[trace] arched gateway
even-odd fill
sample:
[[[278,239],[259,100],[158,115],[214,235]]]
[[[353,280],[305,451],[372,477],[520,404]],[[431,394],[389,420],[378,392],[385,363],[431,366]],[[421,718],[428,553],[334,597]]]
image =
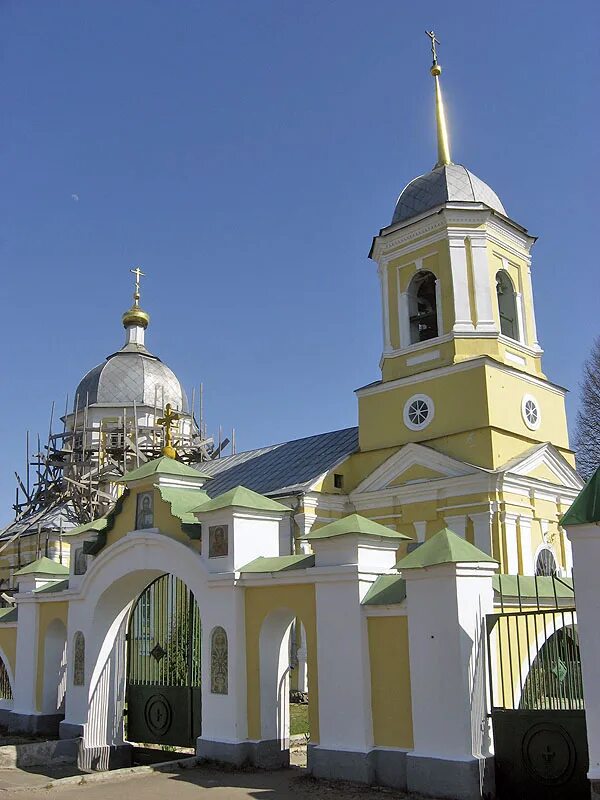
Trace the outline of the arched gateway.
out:
[[[126,738],[134,742],[193,747],[201,733],[201,625],[199,608],[194,596],[183,581],[168,573],[155,579],[139,596],[131,612],[127,635]]]

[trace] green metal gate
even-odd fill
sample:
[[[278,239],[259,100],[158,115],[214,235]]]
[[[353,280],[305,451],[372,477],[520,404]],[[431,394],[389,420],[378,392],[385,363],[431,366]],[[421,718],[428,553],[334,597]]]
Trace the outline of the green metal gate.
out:
[[[139,597],[132,611],[128,627],[127,644],[126,736],[129,741],[187,747],[194,746],[196,738],[201,734],[201,624],[198,606],[192,593],[181,580],[171,575],[163,575],[151,583]]]
[[[495,757],[496,790],[498,800],[589,800],[587,735],[576,614],[572,601],[568,607],[554,592],[554,602],[547,598],[541,602],[536,579],[536,599],[524,605],[521,596],[517,598],[518,610],[514,610],[513,599],[508,608],[487,617],[489,670]],[[546,582],[558,580],[553,577],[538,580]]]

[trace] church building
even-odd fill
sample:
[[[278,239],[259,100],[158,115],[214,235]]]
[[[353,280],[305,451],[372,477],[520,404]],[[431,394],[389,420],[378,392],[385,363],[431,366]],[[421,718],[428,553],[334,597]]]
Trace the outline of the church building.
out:
[[[0,557],[5,558],[5,608],[0,608],[0,721],[15,731],[51,732],[73,748],[85,768],[107,768],[131,758],[132,742],[194,747],[197,757],[270,768],[290,764],[289,685],[308,694],[308,770],[317,777],[342,778],[461,800],[492,797],[494,779],[504,799],[515,797],[513,764],[523,758],[523,781],[563,787],[585,783],[585,754],[556,733],[563,722],[542,726],[519,712],[573,711],[573,730],[586,742],[570,543],[560,522],[583,488],[568,439],[564,389],[544,375],[535,318],[531,251],[536,239],[512,217],[494,190],[465,166],[452,162],[434,36],[431,32],[437,135],[437,162],[402,190],[387,224],[374,237],[370,251],[381,290],[381,378],[357,389],[357,426],[227,455],[208,438],[177,377],[144,345],[148,316],[140,305],[138,269],[133,307],[124,314],[125,345],[82,378],[60,439],[65,462],[0,541]],[[561,755],[550,766],[548,747]]]

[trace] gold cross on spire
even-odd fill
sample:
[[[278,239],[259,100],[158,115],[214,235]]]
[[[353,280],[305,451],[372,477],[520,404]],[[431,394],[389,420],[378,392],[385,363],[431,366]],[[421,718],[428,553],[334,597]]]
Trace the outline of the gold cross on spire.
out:
[[[171,430],[173,423],[180,419],[180,414],[173,411],[170,403],[167,403],[164,411],[164,416],[157,420],[157,424],[165,428],[165,443],[163,449],[163,455],[173,459],[177,458],[177,452],[172,444],[172,434]]]
[[[431,46],[432,58],[433,64],[437,64],[437,57],[436,44],[441,44],[441,42],[437,39],[434,30],[430,31],[425,31],[426,35],[430,38],[431,42]]]
[[[439,79],[442,69],[437,60],[437,54],[436,45],[441,44],[433,31],[424,31],[431,41],[431,49],[433,61],[430,72],[435,82],[436,116],[438,158],[435,167],[436,168],[452,164],[449,141],[448,136],[441,88]]]
[[[139,305],[140,293],[140,277],[145,276],[145,275],[139,267],[134,268],[136,269],[130,269],[130,272],[135,275],[135,289],[133,297],[134,297],[135,305]]]

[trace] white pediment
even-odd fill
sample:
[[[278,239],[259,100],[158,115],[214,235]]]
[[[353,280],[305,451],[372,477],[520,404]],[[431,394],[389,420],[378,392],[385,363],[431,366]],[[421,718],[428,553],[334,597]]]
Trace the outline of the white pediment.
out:
[[[498,471],[507,475],[516,475],[555,484],[560,486],[579,490],[583,487],[584,483],[574,468],[551,443],[544,443],[526,452],[523,456],[513,459]]]
[[[376,469],[356,487],[352,494],[380,491],[390,487],[429,482],[442,479],[461,477],[486,472],[475,467],[442,454],[428,447],[411,442],[403,447]]]

